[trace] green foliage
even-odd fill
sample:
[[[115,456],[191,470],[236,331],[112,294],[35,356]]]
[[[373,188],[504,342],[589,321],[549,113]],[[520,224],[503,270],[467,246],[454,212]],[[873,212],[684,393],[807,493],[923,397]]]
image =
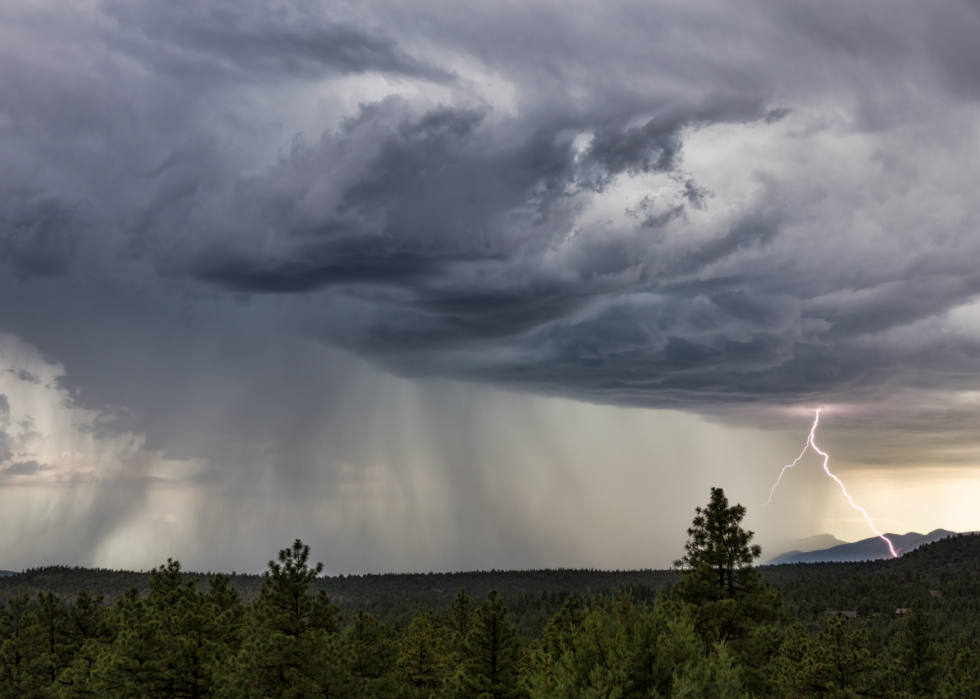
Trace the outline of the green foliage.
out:
[[[461,661],[457,672],[454,696],[460,699],[518,699],[525,695],[519,683],[520,642],[515,629],[508,619],[506,607],[494,589],[488,595],[473,614],[471,627],[463,643]]]
[[[343,635],[343,644],[346,657],[346,665],[349,671],[355,695],[365,697],[388,696],[395,692],[396,677],[395,672],[398,651],[396,637],[393,631],[380,623],[372,616],[359,610],[352,618]]]
[[[697,507],[683,557],[674,565],[685,572],[684,578],[673,586],[673,597],[684,603],[693,619],[696,630],[706,644],[729,643],[727,651],[741,668],[741,678],[748,689],[757,694],[766,693],[773,688],[767,665],[778,649],[779,637],[770,631],[770,625],[781,619],[781,597],[762,577],[752,564],[761,554],[760,546],[750,544],[754,533],[741,528],[746,509],[740,505],[730,506],[722,488],[712,488],[710,501],[705,508]]]
[[[749,545],[754,533],[743,530],[740,524],[745,515],[745,508],[741,505],[730,506],[723,490],[719,488],[712,488],[709,504],[705,508],[697,507],[692,526],[687,532],[690,538],[685,545],[685,555],[674,563],[676,567],[693,572],[703,570],[710,574],[711,587],[698,591],[708,599],[720,599],[733,598],[747,588],[746,574],[754,560],[762,554],[759,545]]]
[[[838,699],[867,696],[880,696],[886,693],[887,679],[873,653],[870,635],[866,629],[850,629],[846,618],[838,616],[829,619],[824,630],[814,639],[808,637],[802,626],[798,624],[789,629],[785,636],[780,655],[771,664],[776,679],[777,693],[787,697],[831,697]]]
[[[93,598],[88,592],[83,590],[79,593],[68,611],[68,622],[66,632],[74,649],[70,663],[57,677],[52,686],[53,693],[66,699],[80,699],[98,696],[92,678],[96,667],[105,652],[105,647],[114,640],[113,628],[102,595]]]
[[[617,589],[633,589],[638,596],[652,596],[659,590],[675,582],[681,576],[670,570],[613,571],[556,569],[521,571],[480,571],[456,573],[429,573],[320,576],[310,583],[310,592],[325,591],[347,618],[360,609],[371,614],[383,622],[406,626],[422,608],[434,613],[444,610],[458,590],[465,588],[478,600],[493,588],[507,601],[513,622],[522,636],[536,636],[569,595],[582,595],[600,591],[610,593]],[[7,600],[26,594],[33,598],[41,591],[54,592],[68,602],[80,588],[103,593],[108,604],[112,604],[134,586],[143,596],[148,592],[151,574],[58,566],[31,570],[0,578],[0,605]],[[259,575],[232,574],[228,576],[229,586],[235,589],[246,603],[256,600],[264,577]],[[186,581],[197,577],[204,586],[215,574],[186,572],[181,574]]]
[[[115,699],[136,699],[140,697],[166,696],[170,685],[166,656],[166,641],[162,620],[149,600],[140,598],[134,589],[117,603],[113,619],[116,632],[114,642],[98,660],[93,675],[92,685],[99,696]]]
[[[924,611],[922,602],[917,600],[905,616],[902,629],[895,637],[891,644],[892,661],[889,675],[894,679],[900,693],[907,696],[931,696],[935,691],[939,682],[941,669],[939,652],[935,642],[932,625]]]
[[[429,612],[423,610],[410,624],[402,636],[397,661],[397,667],[413,696],[428,697],[435,695],[444,685],[447,679],[449,666],[453,659],[447,652],[448,632],[435,624]]]
[[[705,508],[697,507],[692,526],[688,531],[689,539],[685,546],[685,556],[675,562],[675,566],[685,571],[685,577],[673,586],[673,595],[695,610],[695,624],[703,639],[709,643],[720,641],[731,642],[745,639],[757,624],[775,622],[779,617],[781,599],[762,578],[751,563],[761,555],[761,547],[749,544],[754,534],[740,527],[746,509],[740,505],[730,506],[722,488],[712,488],[710,502]]]
[[[40,647],[38,630],[35,626],[35,616],[30,608],[27,595],[10,601],[0,615],[0,699],[19,699],[45,696],[44,688],[46,679],[45,666],[40,660],[42,651]]]
[[[245,625],[242,648],[223,687],[223,695],[230,697],[301,699],[324,696],[333,693],[330,689],[345,686],[346,682],[340,667],[340,649],[337,636],[340,626],[339,612],[324,593],[311,594],[309,587],[322,570],[322,563],[309,568],[309,547],[296,540],[291,548],[281,550],[277,561],[270,561],[258,598],[252,606]]]
[[[820,633],[801,669],[805,674],[810,688],[819,696],[841,697],[862,696],[872,693],[876,681],[875,662],[872,656],[868,633],[865,629],[850,631],[846,618],[837,616],[828,620],[826,632]]]
[[[596,600],[590,605],[578,600],[569,601],[549,625],[531,653],[527,682],[532,699],[558,698],[579,699],[595,698],[626,699],[645,697],[745,697],[738,670],[724,645],[707,647],[695,631],[691,616],[669,602],[653,605],[636,603],[628,593],[614,599]]]
[[[513,697],[579,699],[619,699],[680,697],[797,699],[835,697],[974,699],[980,692],[980,536],[958,536],[927,546],[895,560],[848,564],[806,564],[756,569],[752,564],[759,552],[740,525],[745,509],[731,506],[717,488],[707,507],[698,509],[681,566],[685,577],[663,572],[545,571],[436,575],[320,577],[322,566],[309,563],[309,548],[298,541],[282,551],[263,576],[189,575],[174,560],[144,575],[46,568],[0,579],[0,699],[260,698],[429,699]],[[463,579],[482,595],[491,581],[504,581],[508,593],[489,592],[476,608],[462,588],[453,598],[434,585]],[[107,595],[59,592],[73,580],[94,580]],[[854,609],[858,618],[828,617],[828,609]],[[126,580],[139,583],[127,591],[100,586]],[[346,589],[340,609],[326,590]],[[640,581],[631,589],[616,589],[615,582]],[[782,616],[777,589],[786,597]]]
[[[980,653],[976,649],[966,648],[957,653],[954,660],[945,677],[941,682],[936,697],[940,699],[974,699],[980,696]]]
[[[446,624],[450,632],[453,650],[458,654],[462,652],[463,644],[470,630],[472,622],[472,609],[471,601],[467,594],[465,589],[460,589],[449,608],[446,618]]]

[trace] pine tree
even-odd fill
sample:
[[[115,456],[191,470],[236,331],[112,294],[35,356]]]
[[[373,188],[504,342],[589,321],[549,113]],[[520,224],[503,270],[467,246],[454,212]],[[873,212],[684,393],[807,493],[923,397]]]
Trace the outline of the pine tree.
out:
[[[322,591],[316,596],[309,591],[310,585],[323,570],[322,563],[309,567],[309,547],[297,539],[292,547],[279,551],[278,561],[270,561],[257,600],[252,604],[245,628],[245,637],[232,672],[226,677],[222,693],[229,698],[250,697],[266,699],[299,699],[336,696],[335,688],[347,682],[342,672],[337,634],[340,627],[339,611]]]
[[[745,515],[745,508],[741,505],[730,506],[722,488],[712,488],[710,502],[705,508],[697,507],[692,527],[688,529],[689,540],[685,545],[685,555],[673,564],[687,574],[673,587],[673,595],[696,609],[696,626],[706,642],[733,641],[744,638],[756,624],[773,622],[780,617],[781,598],[762,578],[752,564],[761,554],[761,547],[749,544],[754,534],[741,528],[741,522]]]
[[[395,645],[390,630],[381,624],[371,615],[359,610],[353,616],[343,635],[343,643],[347,664],[357,695],[367,697],[385,695],[391,692],[395,680],[392,676],[397,657]]]
[[[948,672],[939,685],[936,695],[937,699],[975,699],[980,696],[980,653],[975,649],[968,648],[957,653]]]
[[[34,614],[35,640],[37,647],[37,656],[34,669],[43,679],[44,684],[52,686],[61,672],[70,664],[77,649],[69,635],[69,611],[61,597],[49,592],[41,592],[38,596],[36,610]]]
[[[463,645],[472,625],[472,605],[465,589],[460,589],[449,608],[446,622],[450,632],[450,643],[453,657],[452,661],[454,668],[458,665],[462,658]]]
[[[585,651],[585,647],[592,639],[586,637],[583,631],[587,611],[580,597],[571,597],[565,601],[560,610],[549,620],[540,637],[532,643],[528,653],[527,683],[531,699],[549,699],[554,696],[566,699],[578,699],[595,662]]]
[[[696,632],[688,614],[668,602],[655,605],[636,603],[628,593],[620,593],[615,599],[597,600],[585,608],[573,603],[565,607],[550,623],[541,640],[532,651],[527,683],[532,699],[596,699],[600,697],[623,699],[644,699],[650,697],[690,697],[743,698],[745,694],[738,668],[722,643],[708,649]]]
[[[402,637],[400,644],[397,666],[407,685],[414,689],[417,696],[430,697],[444,684],[446,664],[441,654],[441,645],[437,629],[428,611],[423,611],[412,620]]]
[[[110,699],[137,699],[165,695],[169,685],[169,675],[167,671],[166,648],[161,620],[155,608],[144,599],[140,598],[137,590],[133,587],[120,599],[113,612],[112,619],[116,632],[114,641],[99,658],[98,664],[93,671],[92,688],[98,696]]]
[[[473,608],[471,600],[467,594],[465,588],[461,588],[448,608],[438,616],[439,626],[445,631],[442,641],[441,652],[444,658],[446,666],[445,690],[450,694],[455,691],[455,678],[463,658],[464,644],[472,624]]]
[[[810,688],[809,665],[809,659],[812,653],[812,642],[805,629],[801,623],[797,622],[783,632],[778,656],[773,660],[770,669],[772,682],[780,693],[776,696],[803,697]]]
[[[931,696],[935,691],[939,681],[941,668],[939,653],[934,640],[933,629],[920,600],[916,601],[905,616],[902,630],[894,638],[890,647],[893,657],[891,677],[896,678],[899,690],[913,696]]]
[[[44,672],[37,672],[41,653],[37,643],[38,629],[35,615],[30,609],[29,598],[26,594],[9,601],[0,612],[0,699],[30,699],[44,697],[46,686]]]
[[[738,667],[729,654],[726,647],[722,644],[717,648],[717,652],[698,656],[696,660],[678,668],[672,678],[671,698],[676,699],[749,699],[750,695],[745,691]]]
[[[191,699],[204,699],[214,696],[218,677],[237,649],[242,611],[237,593],[228,586],[227,579],[222,574],[211,578],[209,591],[204,593],[197,590],[197,579],[184,582],[179,562],[168,560],[167,564],[152,572],[148,601],[155,609],[161,620],[167,678],[166,695]]]
[[[749,544],[755,533],[741,529],[740,524],[745,515],[745,508],[741,505],[730,506],[722,488],[712,488],[710,502],[705,508],[697,507],[692,526],[687,532],[690,538],[685,545],[685,555],[674,563],[676,567],[690,571],[704,571],[712,584],[709,588],[692,590],[691,594],[703,595],[709,599],[730,599],[752,587],[757,574],[751,566],[752,562],[761,555],[761,547]]]
[[[820,633],[805,661],[804,671],[808,688],[815,696],[850,697],[865,695],[876,688],[876,667],[871,652],[871,643],[866,630],[849,631],[846,618],[838,616],[829,620],[825,631]]]
[[[75,649],[71,662],[67,668],[61,672],[56,681],[57,695],[64,699],[93,699],[100,696],[99,690],[93,681],[95,668],[100,666],[114,638],[109,612],[104,605],[103,595],[92,597],[87,591],[81,590],[68,612],[67,633]]]
[[[473,615],[472,625],[463,645],[463,657],[457,674],[455,696],[459,699],[517,699],[525,696],[519,684],[520,642],[515,629],[508,619],[506,607],[494,589],[487,596]]]

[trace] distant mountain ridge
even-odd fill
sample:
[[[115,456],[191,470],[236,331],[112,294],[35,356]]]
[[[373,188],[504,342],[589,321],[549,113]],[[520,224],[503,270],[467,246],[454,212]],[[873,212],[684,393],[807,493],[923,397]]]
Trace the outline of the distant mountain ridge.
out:
[[[846,543],[819,550],[805,552],[797,550],[784,553],[768,561],[766,565],[775,565],[795,563],[853,562],[871,560],[887,559],[892,557],[887,542],[876,536],[852,543]],[[926,534],[911,532],[903,535],[888,533],[884,534],[891,542],[900,556],[925,544],[932,543],[948,537],[957,535],[957,533],[943,529],[938,529]]]
[[[803,538],[790,539],[764,545],[763,550],[768,554],[769,558],[760,564],[766,566],[779,556],[791,553],[806,553],[818,550],[828,549],[835,546],[851,543],[838,539],[832,535],[824,533]]]

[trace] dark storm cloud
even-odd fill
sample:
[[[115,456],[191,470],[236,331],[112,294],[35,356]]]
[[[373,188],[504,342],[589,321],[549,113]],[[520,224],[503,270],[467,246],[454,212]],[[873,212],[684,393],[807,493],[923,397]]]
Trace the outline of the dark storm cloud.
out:
[[[0,259],[7,263],[14,274],[23,279],[39,276],[64,275],[69,271],[75,247],[79,225],[78,216],[72,207],[52,196],[28,190],[0,191]]]
[[[0,200],[0,258],[19,282],[19,306],[51,306],[37,280],[64,277],[80,291],[136,288],[159,307],[194,303],[194,298],[276,299],[269,313],[291,328],[353,351],[399,373],[471,378],[605,402],[648,405],[851,397],[924,382],[957,387],[977,366],[980,350],[969,332],[941,342],[922,334],[899,340],[888,335],[946,315],[980,293],[975,271],[977,210],[966,182],[976,159],[954,142],[971,131],[947,135],[947,114],[975,114],[978,49],[967,37],[979,21],[976,3],[949,1],[925,9],[914,3],[833,3],[816,8],[782,3],[621,3],[560,14],[543,5],[479,7],[336,4],[326,11],[317,3],[115,2],[94,6],[60,23],[25,11],[10,25],[0,145],[10,156]],[[690,144],[709,131],[720,153],[750,132],[781,141],[733,176],[758,185],[750,196],[717,190],[711,163],[694,173],[687,161]],[[303,137],[276,130],[289,120],[320,125]],[[6,322],[17,333],[28,325],[28,310]],[[865,178],[847,170],[878,162],[882,167]],[[97,323],[114,328],[112,302]],[[820,149],[840,148],[836,161]]]
[[[199,546],[198,560],[232,569],[246,559],[260,567],[284,534],[323,537],[339,569],[474,565],[540,565],[558,541],[571,552],[582,543],[557,531],[595,507],[593,486],[617,479],[634,491],[639,466],[666,500],[697,480],[704,441],[719,440],[719,473],[751,474],[756,455],[732,466],[726,437],[698,417],[654,414],[527,398],[437,377],[618,405],[676,407],[727,420],[779,426],[780,404],[870,403],[875,415],[853,418],[834,453],[905,464],[928,462],[914,436],[960,460],[979,414],[969,391],[980,388],[980,314],[971,305],[978,299],[980,140],[980,7],[966,0],[787,3],[767,0],[581,3],[338,2],[13,1],[0,8],[0,370],[0,463],[5,521],[24,528],[9,540],[26,563],[132,561],[132,552]],[[648,456],[673,439],[686,446],[648,470]],[[597,551],[607,547],[609,523],[596,521]],[[595,480],[581,480],[566,467],[575,458]],[[612,477],[594,463],[630,465]]]

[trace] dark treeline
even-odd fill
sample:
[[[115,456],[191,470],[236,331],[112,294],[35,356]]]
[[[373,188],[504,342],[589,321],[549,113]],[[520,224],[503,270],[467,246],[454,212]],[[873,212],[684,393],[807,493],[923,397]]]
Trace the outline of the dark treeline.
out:
[[[473,598],[481,598],[494,589],[506,600],[512,618],[523,636],[537,635],[570,594],[582,596],[629,588],[642,596],[650,596],[681,578],[678,572],[667,570],[614,571],[557,569],[549,570],[411,574],[382,574],[322,576],[310,583],[310,591],[325,591],[347,619],[357,610],[368,612],[382,621],[399,625],[407,624],[421,610],[437,611],[446,607],[460,589],[466,589]],[[25,594],[33,597],[42,592],[53,592],[70,601],[79,590],[100,591],[111,605],[132,587],[144,596],[150,588],[151,573],[53,566],[30,570],[0,579],[0,603]],[[260,575],[232,574],[227,577],[227,584],[239,594],[244,603],[256,599],[264,577]],[[183,572],[183,581],[197,580],[205,587],[214,574]]]
[[[980,536],[958,536],[932,544],[893,561],[753,567],[760,552],[740,525],[745,511],[714,488],[708,506],[698,509],[677,571],[549,571],[323,577],[301,541],[282,551],[263,576],[188,575],[174,560],[147,574],[67,568],[37,569],[0,579],[0,698],[274,697],[293,698],[485,698],[780,697],[980,697]]]

